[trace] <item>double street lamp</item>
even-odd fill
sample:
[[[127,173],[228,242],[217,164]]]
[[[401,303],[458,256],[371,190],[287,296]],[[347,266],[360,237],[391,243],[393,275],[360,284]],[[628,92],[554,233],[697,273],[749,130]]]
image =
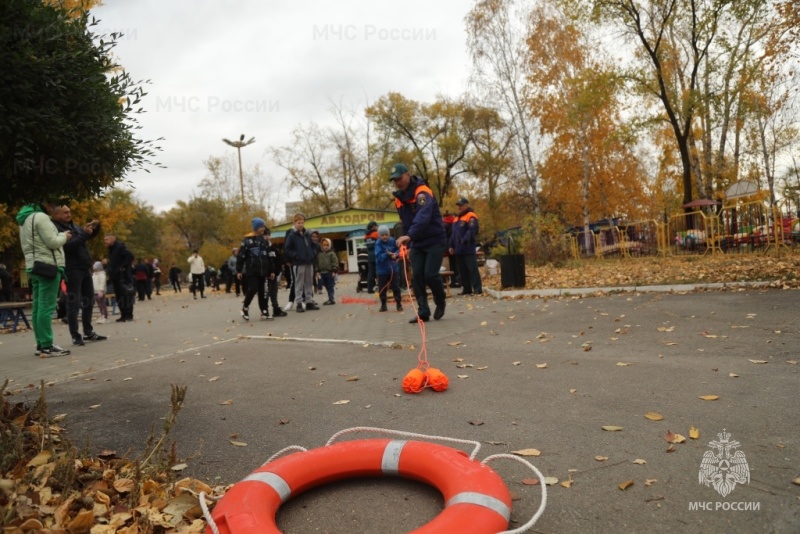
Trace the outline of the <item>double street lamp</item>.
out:
[[[251,137],[248,141],[244,141],[246,135],[242,134],[241,135],[238,141],[233,141],[223,138],[222,140],[227,144],[233,147],[237,148],[239,168],[241,192],[242,207],[244,210],[245,204],[245,195],[244,190],[243,175],[241,155],[241,148],[242,148],[255,142],[254,137]]]

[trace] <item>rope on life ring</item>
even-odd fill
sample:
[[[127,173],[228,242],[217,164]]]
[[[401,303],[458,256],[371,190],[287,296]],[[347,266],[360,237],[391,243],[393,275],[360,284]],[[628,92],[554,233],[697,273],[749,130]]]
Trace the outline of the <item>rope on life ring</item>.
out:
[[[230,489],[211,514],[206,506],[204,493],[200,493],[200,504],[208,524],[207,531],[216,534],[251,532],[280,534],[274,519],[278,509],[283,502],[309,489],[332,481],[356,477],[388,475],[397,475],[426,483],[440,490],[445,500],[444,510],[433,520],[413,532],[429,534],[444,532],[480,532],[510,534],[525,532],[531,528],[542,514],[546,505],[546,486],[542,484],[542,501],[533,518],[520,528],[507,530],[511,512],[511,498],[503,480],[486,463],[492,459],[509,458],[527,465],[543,480],[543,475],[532,465],[519,457],[503,454],[493,455],[480,462],[473,460],[481,446],[479,442],[368,427],[356,427],[335,433],[323,448],[309,450],[295,446],[281,450],[258,469]],[[417,437],[473,445],[474,449],[470,457],[463,451],[437,444],[418,441],[390,439],[366,439],[332,443],[346,433],[366,431],[406,437]],[[275,457],[293,449],[302,451],[272,462]]]

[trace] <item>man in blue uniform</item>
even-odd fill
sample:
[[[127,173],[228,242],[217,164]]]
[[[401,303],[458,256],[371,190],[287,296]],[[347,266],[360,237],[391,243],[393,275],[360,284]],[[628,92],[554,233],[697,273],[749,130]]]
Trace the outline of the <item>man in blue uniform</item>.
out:
[[[446,233],[440,209],[432,191],[421,178],[412,175],[404,164],[399,163],[394,165],[390,177],[397,189],[393,194],[395,198],[395,205],[403,225],[403,235],[396,240],[398,246],[409,246],[413,280],[412,284],[417,301],[419,321],[428,321],[431,315],[426,292],[426,286],[430,288],[435,306],[433,318],[439,320],[444,316],[446,303],[445,298],[445,291],[440,273],[442,262],[447,245]],[[413,318],[410,323],[416,323],[418,318]]]

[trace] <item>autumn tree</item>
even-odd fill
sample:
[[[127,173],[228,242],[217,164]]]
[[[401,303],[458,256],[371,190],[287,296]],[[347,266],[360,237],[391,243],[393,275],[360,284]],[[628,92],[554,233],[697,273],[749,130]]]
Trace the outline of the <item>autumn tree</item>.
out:
[[[158,148],[136,137],[136,116],[141,110],[138,106],[145,93],[140,82],[133,81],[128,73],[119,70],[110,54],[120,34],[100,37],[91,31],[95,23],[86,11],[70,13],[63,7],[43,3],[39,0],[17,0],[0,4],[0,125],[0,170],[5,186],[0,189],[0,202],[13,206],[49,198],[91,198],[105,189],[123,181],[129,170],[148,167]]]
[[[517,169],[515,175],[521,184],[520,190],[529,198],[527,211],[539,214],[539,185],[537,144],[539,140],[536,134],[538,128],[531,106],[534,100],[528,78],[530,63],[526,41],[530,33],[528,27],[528,4],[520,1],[508,0],[476,0],[465,20],[469,47],[475,71],[477,96],[482,104],[499,110],[511,131],[515,149],[511,162]]]

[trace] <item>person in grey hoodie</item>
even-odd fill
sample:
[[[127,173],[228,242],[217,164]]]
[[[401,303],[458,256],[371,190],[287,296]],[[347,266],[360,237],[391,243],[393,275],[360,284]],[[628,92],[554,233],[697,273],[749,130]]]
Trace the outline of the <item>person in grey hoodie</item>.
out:
[[[64,276],[65,260],[63,246],[71,237],[70,231],[59,232],[47,213],[38,204],[28,204],[21,209],[15,218],[20,226],[20,244],[25,257],[25,263],[32,289],[32,307],[31,316],[34,335],[37,344],[35,354],[42,357],[69,355],[70,351],[55,345],[53,341],[52,316],[56,307],[61,280]],[[58,269],[55,278],[48,278],[31,272],[35,262],[40,262],[50,265],[56,265]]]

